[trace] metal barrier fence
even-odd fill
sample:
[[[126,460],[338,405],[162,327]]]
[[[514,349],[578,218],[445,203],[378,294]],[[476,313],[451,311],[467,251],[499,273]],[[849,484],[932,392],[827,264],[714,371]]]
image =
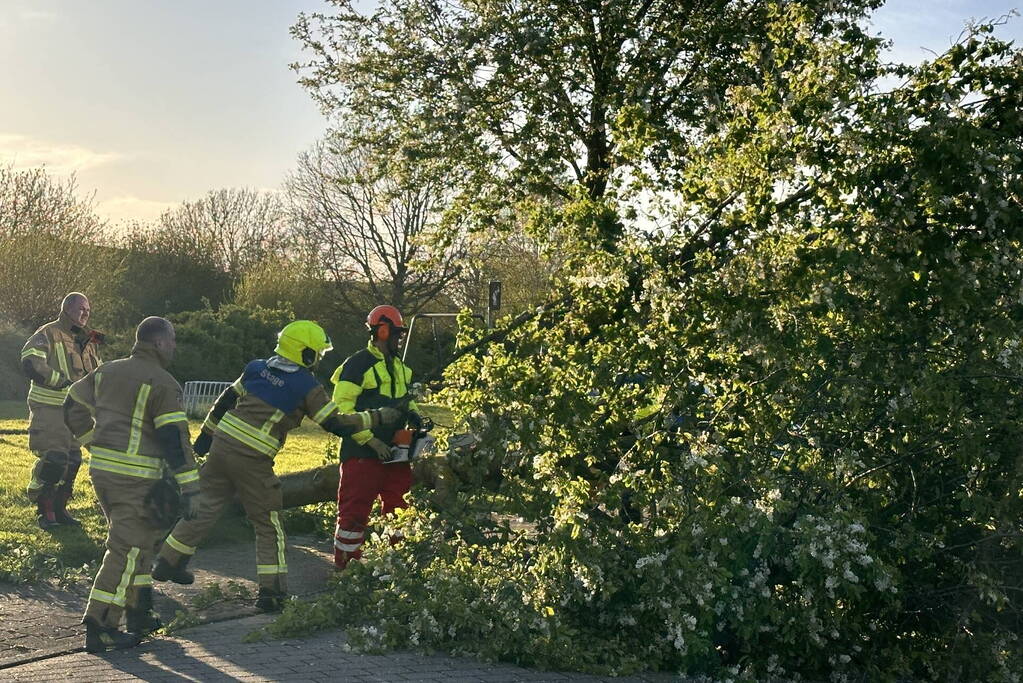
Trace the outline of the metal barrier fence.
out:
[[[183,400],[185,412],[189,417],[197,419],[204,417],[212,406],[216,399],[226,387],[230,386],[231,382],[203,381],[190,381],[185,383]]]

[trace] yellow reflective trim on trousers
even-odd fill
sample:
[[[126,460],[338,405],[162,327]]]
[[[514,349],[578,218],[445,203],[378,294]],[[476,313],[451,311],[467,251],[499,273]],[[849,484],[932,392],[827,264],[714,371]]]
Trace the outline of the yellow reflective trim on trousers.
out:
[[[286,565],[257,565],[257,574],[263,575],[268,574],[279,574],[288,573],[288,569]]]
[[[132,585],[137,587],[152,586],[154,582],[151,575],[147,574],[138,574],[133,580]]]
[[[333,401],[329,401],[326,405],[317,412],[312,418],[315,423],[320,424],[330,416],[333,412],[337,410],[337,404]]]
[[[196,547],[186,545],[174,538],[173,535],[168,535],[165,541],[165,543],[178,552],[187,555],[194,555],[196,551]]]
[[[141,549],[133,547],[128,551],[126,565],[117,588],[115,596],[117,605],[124,606],[126,602],[126,598],[127,590],[131,583],[136,570],[136,561]]]
[[[71,377],[68,366],[65,348],[62,342],[56,342],[55,346],[57,353],[58,361],[60,369],[66,377],[70,378]]]
[[[22,351],[20,359],[23,360],[31,356],[39,357],[45,360],[47,359],[47,354],[43,350],[35,348],[29,348]]]
[[[104,603],[117,605],[115,594],[100,590],[94,587],[90,592],[89,601],[93,600]],[[125,606],[122,602],[119,606]]]
[[[179,485],[184,485],[199,480],[199,474],[197,469],[192,468],[183,472],[175,474],[175,479]]]
[[[286,572],[286,560],[285,555],[286,539],[282,527],[280,523],[279,516],[277,511],[270,511],[270,518],[271,522],[274,527],[276,534],[278,564]]]
[[[146,403],[148,399],[151,389],[151,385],[147,384],[142,384],[139,389],[136,398],[135,405],[132,417],[132,422],[127,451],[127,455],[137,455],[140,442]]]
[[[90,429],[89,431],[76,438],[80,445],[86,446],[90,444],[94,435],[94,429]]]
[[[159,428],[168,424],[179,422],[187,422],[187,417],[185,413],[181,411],[176,411],[157,415],[154,419],[154,427]]]
[[[60,375],[56,370],[51,370],[50,384],[55,386],[60,379]]]

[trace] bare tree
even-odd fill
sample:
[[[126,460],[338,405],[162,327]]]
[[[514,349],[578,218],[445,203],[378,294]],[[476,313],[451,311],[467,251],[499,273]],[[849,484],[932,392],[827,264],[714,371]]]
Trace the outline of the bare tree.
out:
[[[458,271],[459,249],[442,245],[439,220],[443,193],[435,182],[406,178],[400,181],[379,172],[365,152],[321,141],[299,156],[297,169],[285,182],[296,231],[300,240],[318,259],[321,267],[333,282],[338,302],[343,308],[358,313],[371,303],[389,303],[413,314],[442,292]]]
[[[463,266],[447,292],[458,306],[481,315],[487,313],[488,283],[493,280],[502,281],[502,313],[513,314],[538,306],[546,300],[552,280],[560,265],[558,255],[543,249],[540,242],[526,234],[519,225],[507,232],[472,234],[466,238],[466,253]]]
[[[287,241],[287,215],[281,198],[277,193],[246,188],[228,188],[208,192],[202,199],[184,202],[160,215],[157,230],[168,233],[206,251],[206,255],[213,258],[218,267],[236,279],[250,267],[264,259],[269,253],[283,248]]]

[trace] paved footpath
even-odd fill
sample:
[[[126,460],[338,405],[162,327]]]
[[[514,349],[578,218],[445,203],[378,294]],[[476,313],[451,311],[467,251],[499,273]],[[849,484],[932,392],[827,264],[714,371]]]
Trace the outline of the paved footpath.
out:
[[[91,584],[90,579],[62,588],[48,583],[27,585],[0,584],[0,682],[5,678],[5,668],[41,657],[73,651],[84,644],[84,627],[81,622]],[[194,622],[203,623],[257,614],[252,604],[256,593],[254,549],[250,541],[200,549],[190,568],[195,570],[196,581],[191,587],[168,583],[156,583],[154,602],[165,624],[170,623],[177,613],[186,611]],[[332,556],[327,554],[331,547],[329,541],[319,541],[307,536],[293,536],[288,539],[289,584],[293,594],[307,596],[323,589],[332,573]],[[229,595],[227,599],[211,599],[211,590],[217,586]]]
[[[130,680],[163,681],[415,681],[445,683],[515,681],[568,681],[665,682],[680,680],[670,675],[607,679],[572,673],[545,672],[463,658],[402,652],[379,655],[360,655],[348,651],[343,631],[329,631],[305,638],[244,643],[243,637],[271,621],[271,616],[256,613],[249,598],[209,601],[211,586],[233,582],[243,591],[255,592],[252,545],[248,543],[201,549],[193,563],[198,581],[192,586],[157,584],[157,605],[166,623],[179,610],[189,610],[200,625],[147,641],[133,649],[96,656],[83,652],[84,632],[80,622],[89,587],[83,583],[64,589],[49,585],[15,586],[0,584],[0,681],[113,681]],[[289,538],[289,582],[293,592],[309,594],[323,588],[332,570],[329,543],[298,536]],[[196,597],[207,599],[197,608]]]
[[[606,679],[579,674],[535,671],[509,665],[485,663],[471,659],[400,652],[382,655],[361,655],[347,652],[344,634],[338,631],[322,633],[308,638],[245,643],[241,640],[246,634],[270,621],[267,615],[258,615],[193,628],[174,635],[149,641],[136,648],[97,656],[79,652],[0,671],[0,679],[15,681],[48,681],[52,680],[97,681],[143,680],[148,681],[344,681],[417,681],[425,683],[452,683],[518,681],[608,681],[625,682],[678,680],[670,676]]]

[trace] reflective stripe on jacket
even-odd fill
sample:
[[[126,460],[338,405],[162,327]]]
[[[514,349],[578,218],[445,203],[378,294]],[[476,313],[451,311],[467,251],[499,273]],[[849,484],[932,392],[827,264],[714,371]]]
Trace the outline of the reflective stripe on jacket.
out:
[[[385,359],[383,353],[370,341],[367,347],[351,356],[336,370],[331,379],[334,384],[333,399],[342,414],[379,408],[395,406],[408,394],[412,379],[412,370],[396,357]],[[384,425],[373,429],[357,432],[352,437],[342,439],[342,461],[352,457],[377,457],[373,451],[363,445],[375,436],[386,443],[391,442],[398,425]],[[416,402],[410,401],[407,406],[409,410],[417,410]]]
[[[186,462],[176,470],[175,477],[183,487],[198,481],[182,399],[181,387],[162,366],[157,351],[152,344],[140,342],[135,345],[129,358],[116,360],[101,366],[71,386],[66,407],[66,421],[73,434],[86,445],[91,455],[90,465],[92,469],[148,480],[162,478],[166,462],[164,448],[157,436],[156,429],[176,425]]]
[[[306,416],[319,425],[338,412],[337,407],[328,397],[325,390],[313,374],[306,368],[277,357],[269,359],[256,359],[247,364],[242,374],[226,391],[238,395],[235,404],[218,419],[214,412],[220,399],[214,405],[206,419],[202,430],[215,438],[211,450],[230,451],[249,456],[261,455],[273,459],[286,442],[287,433],[300,425]]]
[[[88,329],[76,326],[64,312],[58,319],[42,326],[28,339],[21,352],[23,370],[30,381],[29,404],[60,406],[67,394],[66,386],[82,378],[101,364],[96,344]]]

